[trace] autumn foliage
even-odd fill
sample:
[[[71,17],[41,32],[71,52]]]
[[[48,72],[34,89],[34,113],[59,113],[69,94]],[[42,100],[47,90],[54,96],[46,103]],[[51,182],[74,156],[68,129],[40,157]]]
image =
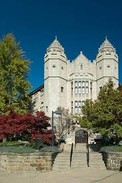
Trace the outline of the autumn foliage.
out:
[[[42,137],[45,141],[50,139],[51,138],[51,134],[49,130],[46,128],[50,126],[49,121],[49,117],[46,116],[44,112],[36,112],[36,114],[34,115],[29,113],[25,114],[18,114],[17,112],[11,111],[10,110],[9,114],[1,114],[0,117],[0,140],[2,140],[4,138],[8,138],[13,137],[20,136],[20,137],[26,134],[27,135],[29,139],[34,139],[38,136]]]

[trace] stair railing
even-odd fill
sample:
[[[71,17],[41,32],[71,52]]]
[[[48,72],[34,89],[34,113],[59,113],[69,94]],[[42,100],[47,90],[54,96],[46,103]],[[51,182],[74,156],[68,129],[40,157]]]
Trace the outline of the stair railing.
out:
[[[73,143],[71,144],[70,157],[70,166],[71,168],[72,161],[73,149]]]
[[[86,148],[87,152],[86,150],[86,155],[87,157],[86,156],[87,160],[87,165],[89,168],[89,148],[88,137],[88,133],[87,136]]]
[[[89,168],[89,144],[87,144],[87,153],[86,151],[87,157],[87,165]]]

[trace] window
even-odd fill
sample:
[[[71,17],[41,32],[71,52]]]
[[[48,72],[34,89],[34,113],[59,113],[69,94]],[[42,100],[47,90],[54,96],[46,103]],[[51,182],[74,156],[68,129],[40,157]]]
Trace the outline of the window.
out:
[[[73,101],[71,101],[71,113],[73,113]]]
[[[78,106],[78,101],[75,101],[75,108],[79,107]]]
[[[89,85],[89,82],[87,80],[86,82],[86,87],[90,86]]]
[[[55,65],[51,66],[54,68],[57,66]]]
[[[73,82],[71,82],[71,95],[73,95]]]
[[[110,68],[110,65],[107,65],[107,68]]]
[[[75,108],[75,113],[79,112],[78,111],[78,108]]]
[[[85,91],[85,87],[82,87],[82,92],[84,95]]]
[[[79,85],[78,84],[77,80],[76,82],[75,80],[75,86]]]
[[[83,80],[82,82],[82,86],[85,86],[85,82]]]
[[[78,88],[76,86],[75,88],[75,94],[79,93],[78,92]]]
[[[81,87],[79,87],[79,94],[81,94]]]
[[[87,86],[86,88],[86,94],[90,93],[89,92],[89,88]]]
[[[81,111],[81,101],[75,101],[75,113],[80,113]],[[72,105],[73,103],[70,104]],[[72,106],[71,106],[71,107],[72,107]]]
[[[85,104],[85,101],[82,101],[82,106],[86,105]]]
[[[81,81],[79,81],[78,85],[81,86]]]
[[[48,106],[46,106],[46,112],[48,112]]]
[[[79,104],[79,108],[81,108],[81,102],[80,100],[78,106]]]
[[[57,53],[51,53],[51,55],[57,55]]]
[[[62,71],[64,69],[62,65],[61,67]]]
[[[63,92],[64,88],[65,87],[61,87],[61,92]]]
[[[80,68],[82,71],[83,69],[83,65],[81,63]]]
[[[92,88],[92,82],[90,82],[90,88]]]

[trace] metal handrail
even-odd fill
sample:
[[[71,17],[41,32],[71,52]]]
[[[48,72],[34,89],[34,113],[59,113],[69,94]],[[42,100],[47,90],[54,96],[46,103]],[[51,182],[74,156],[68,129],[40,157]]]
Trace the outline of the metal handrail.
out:
[[[88,134],[87,132],[87,136],[86,149],[87,150],[86,154],[87,158],[86,156],[87,160],[87,165],[89,168],[89,145],[88,138]]]
[[[70,166],[71,168],[72,161],[73,149],[73,142],[71,145],[70,158]]]

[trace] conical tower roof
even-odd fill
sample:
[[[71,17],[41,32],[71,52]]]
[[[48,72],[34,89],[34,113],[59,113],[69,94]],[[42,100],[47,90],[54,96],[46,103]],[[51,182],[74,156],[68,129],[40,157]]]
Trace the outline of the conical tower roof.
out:
[[[115,48],[113,46],[109,41],[107,38],[107,36],[104,41],[100,47],[99,50],[99,52],[108,51],[112,51],[116,52]]]
[[[55,39],[50,45],[47,49],[47,51],[51,49],[52,47],[53,49],[57,48],[62,51],[64,52],[64,48],[63,47],[58,40],[56,36]]]

